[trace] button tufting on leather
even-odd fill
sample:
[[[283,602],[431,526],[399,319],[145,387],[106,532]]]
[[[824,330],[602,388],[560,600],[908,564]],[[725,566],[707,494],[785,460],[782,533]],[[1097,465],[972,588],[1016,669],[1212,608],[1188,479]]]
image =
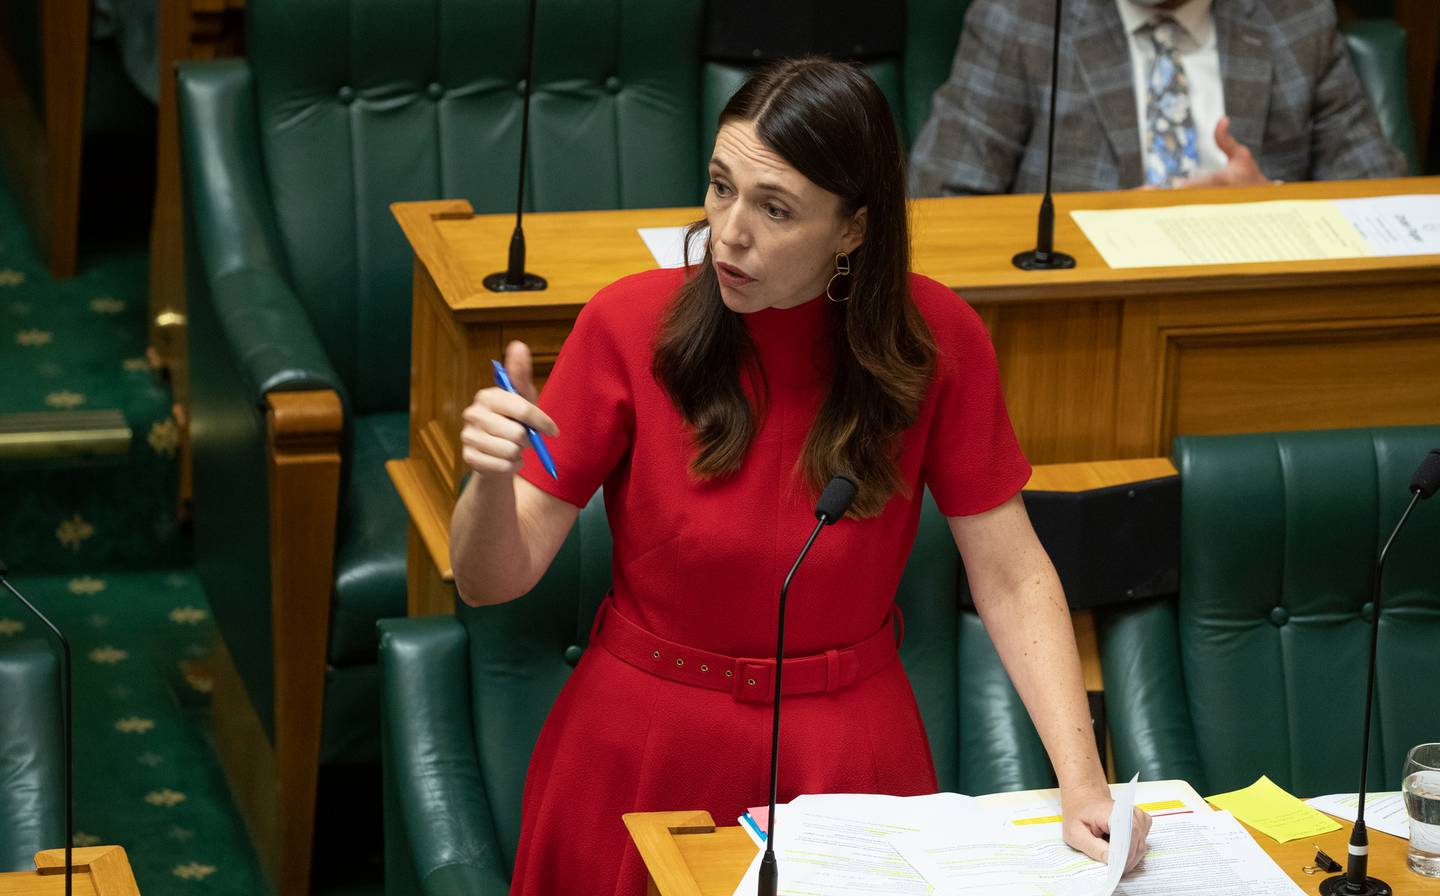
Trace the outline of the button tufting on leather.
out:
[[[564,650],[564,661],[573,668],[577,665],[583,653],[583,649],[578,645],[571,645]]]
[[[524,78],[516,82],[515,90],[517,95],[522,96],[524,95],[526,88],[526,82]]]
[[[431,82],[426,89],[426,93],[431,100],[438,100],[444,97],[445,91],[444,87],[437,82]]]
[[[613,75],[606,78],[604,82],[604,87],[609,93],[614,94],[620,91],[622,84],[618,76]]]
[[[356,97],[356,92],[353,87],[347,85],[339,88],[337,92],[337,99],[343,104],[347,105],[353,102]]]
[[[1288,610],[1282,606],[1276,606],[1269,612],[1269,619],[1275,626],[1282,626],[1286,624],[1290,618],[1290,614]]]
[[[1367,623],[1373,622],[1375,613],[1373,601],[1366,601],[1361,608],[1361,615]]]

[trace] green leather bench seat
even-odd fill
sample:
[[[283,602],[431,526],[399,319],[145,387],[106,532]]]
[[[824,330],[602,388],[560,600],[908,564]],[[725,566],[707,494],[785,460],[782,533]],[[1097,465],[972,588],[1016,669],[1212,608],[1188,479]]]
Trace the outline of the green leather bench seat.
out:
[[[1262,773],[1302,796],[1357,788],[1374,557],[1409,500],[1409,479],[1427,451],[1440,445],[1440,426],[1177,439],[1173,456],[1182,480],[1180,595],[1113,611],[1098,621],[1117,776],[1186,777],[1205,794],[1249,784]],[[1435,683],[1440,676],[1440,573],[1435,545],[1440,544],[1440,507],[1432,502],[1418,506],[1387,560],[1383,583],[1374,729],[1369,773],[1372,790],[1398,790],[1403,758],[1411,745],[1440,740]]]
[[[181,65],[180,95],[187,188],[197,563],[220,630],[261,719],[274,734],[264,397],[273,390],[329,388],[340,394],[346,415],[324,733],[326,755],[348,755],[375,739],[379,723],[375,693],[376,619],[404,614],[407,521],[382,464],[407,453],[412,254],[389,209],[394,201],[464,197],[481,213],[513,208],[522,101],[524,6],[498,0],[323,0],[313,3],[252,0],[247,9],[247,59]],[[636,0],[622,4],[545,1],[538,12],[526,206],[533,210],[678,206],[698,203],[704,182],[694,165],[701,146],[699,40],[703,7],[699,0]]]
[[[508,604],[481,608],[458,607],[456,616],[381,621],[387,895],[506,894],[519,833],[521,796],[530,753],[550,706],[582,654],[593,615],[610,582],[610,539],[599,495],[585,509],[544,579],[530,594]],[[901,652],[927,729],[942,789],[978,793],[1054,785],[1051,770],[1038,738],[975,613],[960,610],[961,564],[946,522],[928,497],[919,534],[896,597],[906,616],[906,636]]]
[[[64,762],[61,709],[60,668],[57,650],[36,636],[12,637],[0,643],[0,729],[0,871],[33,871],[35,853],[42,849],[63,848],[65,839]]]
[[[1408,98],[1407,47],[1405,30],[1391,18],[1362,18],[1351,20],[1342,26],[1349,56],[1378,116],[1383,133],[1406,156],[1409,175],[1420,175],[1421,169]]]
[[[358,415],[354,420],[352,452],[342,493],[335,565],[335,586],[328,660],[338,666],[377,662],[376,621],[406,614],[406,558],[408,515],[384,468],[385,461],[408,455],[408,415],[402,412]]]

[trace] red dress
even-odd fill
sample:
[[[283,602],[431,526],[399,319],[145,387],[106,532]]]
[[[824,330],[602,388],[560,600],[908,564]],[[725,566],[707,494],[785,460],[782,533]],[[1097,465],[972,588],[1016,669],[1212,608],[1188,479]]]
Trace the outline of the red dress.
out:
[[[601,291],[582,311],[538,402],[558,424],[560,435],[549,442],[560,476],[557,484],[529,452],[520,475],[552,495],[582,507],[602,483],[613,540],[614,610],[660,638],[734,657],[773,657],[778,588],[813,526],[815,498],[791,474],[825,390],[824,316],[840,310],[822,296],[796,308],[744,315],[768,383],[768,410],[739,473],[722,481],[696,481],[687,471],[694,448],[680,416],[650,372],[654,337],[684,272],[660,269],[627,277]],[[738,700],[727,693],[660,678],[594,645],[585,653],[548,716],[529,766],[511,895],[644,894],[646,873],[620,817],[631,811],[708,810],[719,824],[732,824],[745,808],[767,801],[771,704]],[[1010,499],[1030,476],[1004,407],[993,347],[974,310],[940,283],[912,274],[911,292],[940,349],[936,372],[917,423],[904,436],[898,463],[912,495],[893,497],[880,517],[843,520],[823,532],[792,583],[787,604],[786,656],[805,656],[859,643],[882,628],[917,529],[922,488],[929,488],[946,516],[977,514]],[[906,675],[899,661],[837,691],[785,697],[779,791],[781,801],[812,792],[931,793],[937,788],[930,749]]]

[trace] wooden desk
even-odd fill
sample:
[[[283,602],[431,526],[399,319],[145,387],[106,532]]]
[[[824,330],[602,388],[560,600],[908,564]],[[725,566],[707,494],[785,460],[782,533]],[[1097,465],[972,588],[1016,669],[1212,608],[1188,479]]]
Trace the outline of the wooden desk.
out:
[[[716,827],[707,812],[631,813],[623,818],[652,876],[649,893],[659,896],[732,896],[757,850],[740,826]],[[1315,843],[1343,863],[1351,825],[1342,821],[1343,829],[1319,837],[1282,844],[1246,826],[1264,850],[1306,893],[1317,894],[1326,874],[1306,875],[1301,869],[1313,861]],[[1405,896],[1440,896],[1440,880],[1424,878],[1410,871],[1406,865],[1407,841],[1373,830],[1370,834],[1370,874],[1386,881],[1396,893]]]
[[[72,889],[74,896],[140,896],[125,850],[117,845],[72,849],[73,872]],[[0,896],[62,896],[65,892],[64,849],[42,851],[35,856],[36,871],[0,873]]]
[[[1012,267],[1010,256],[1033,243],[1036,196],[1010,196],[923,200],[912,203],[913,268],[956,288],[981,313],[996,344],[1008,406],[1022,445],[1033,463],[1052,463],[1163,456],[1175,435],[1424,423],[1440,420],[1440,381],[1402,373],[1426,369],[1440,353],[1440,256],[1121,270],[1108,269],[1068,216],[1071,209],[1440,192],[1440,177],[1377,181],[1296,184],[1244,189],[1063,194],[1057,197],[1056,245],[1078,258],[1074,270],[1026,273]],[[513,218],[503,215],[475,216],[464,201],[395,203],[393,210],[415,253],[409,456],[389,467],[410,515],[410,589],[412,612],[450,610],[448,523],[464,468],[458,449],[460,414],[475,390],[489,382],[488,362],[513,338],[530,343],[543,379],[578,311],[599,288],[628,273],[654,266],[634,228],[683,224],[701,217],[697,208],[536,214],[525,217],[530,270],[549,278],[550,289],[537,293],[493,294],[480,281],[504,264]]]

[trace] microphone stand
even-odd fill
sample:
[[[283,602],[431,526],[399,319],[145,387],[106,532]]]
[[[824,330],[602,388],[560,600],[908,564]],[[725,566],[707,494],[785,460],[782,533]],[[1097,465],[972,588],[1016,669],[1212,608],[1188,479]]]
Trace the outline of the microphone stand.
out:
[[[831,480],[822,494],[816,512],[818,522],[786,576],[780,592],[774,677],[771,771],[766,848],[758,873],[758,896],[776,896],[778,885],[778,867],[774,849],[776,826],[776,813],[780,719],[784,654],[784,627],[786,600],[792,579],[822,529],[841,518],[854,498],[855,486],[850,480],[837,476]]]
[[[1054,32],[1052,46],[1051,87],[1047,141],[1046,184],[1037,222],[1037,243],[1035,249],[1016,254],[1012,259],[1013,265],[1023,270],[1049,270],[1075,268],[1076,262],[1072,256],[1053,250],[1054,224],[1054,207],[1051,187],[1052,177],[1056,111],[1058,88],[1058,64],[1063,0],[1055,0]]]
[[[482,281],[485,288],[493,292],[528,291],[539,291],[547,289],[547,281],[542,277],[525,271],[526,250],[522,224],[526,165],[528,150],[528,124],[533,76],[533,64],[537,0],[530,0],[528,7],[525,70],[522,112],[522,124],[516,211],[516,223],[509,246],[507,270],[487,275]]]
[[[780,721],[780,703],[782,679],[785,609],[788,590],[793,576],[828,519],[821,517],[784,580],[780,594],[774,683],[771,772],[766,848],[759,871],[759,896],[773,896],[777,893],[778,867],[774,851],[778,773],[778,756]]]
[[[60,645],[62,654],[61,678],[63,695],[62,711],[64,770],[65,832],[65,896],[72,896],[73,859],[72,854],[74,836],[73,823],[73,721],[72,710],[71,653],[68,641],[56,626],[12,585],[7,578],[9,568],[0,560],[0,583],[49,629]]]
[[[1368,876],[1368,832],[1364,820],[1368,770],[1368,762],[1378,644],[1378,634],[1381,617],[1381,580],[1385,560],[1392,545],[1416,504],[1434,493],[1434,481],[1440,452],[1430,452],[1411,485],[1412,498],[1378,555],[1372,593],[1373,613],[1362,742],[1361,766],[1356,819],[1348,846],[1349,857],[1345,872],[1322,881],[1319,889],[1322,896],[1391,896],[1392,890],[1389,884],[1377,878]]]

